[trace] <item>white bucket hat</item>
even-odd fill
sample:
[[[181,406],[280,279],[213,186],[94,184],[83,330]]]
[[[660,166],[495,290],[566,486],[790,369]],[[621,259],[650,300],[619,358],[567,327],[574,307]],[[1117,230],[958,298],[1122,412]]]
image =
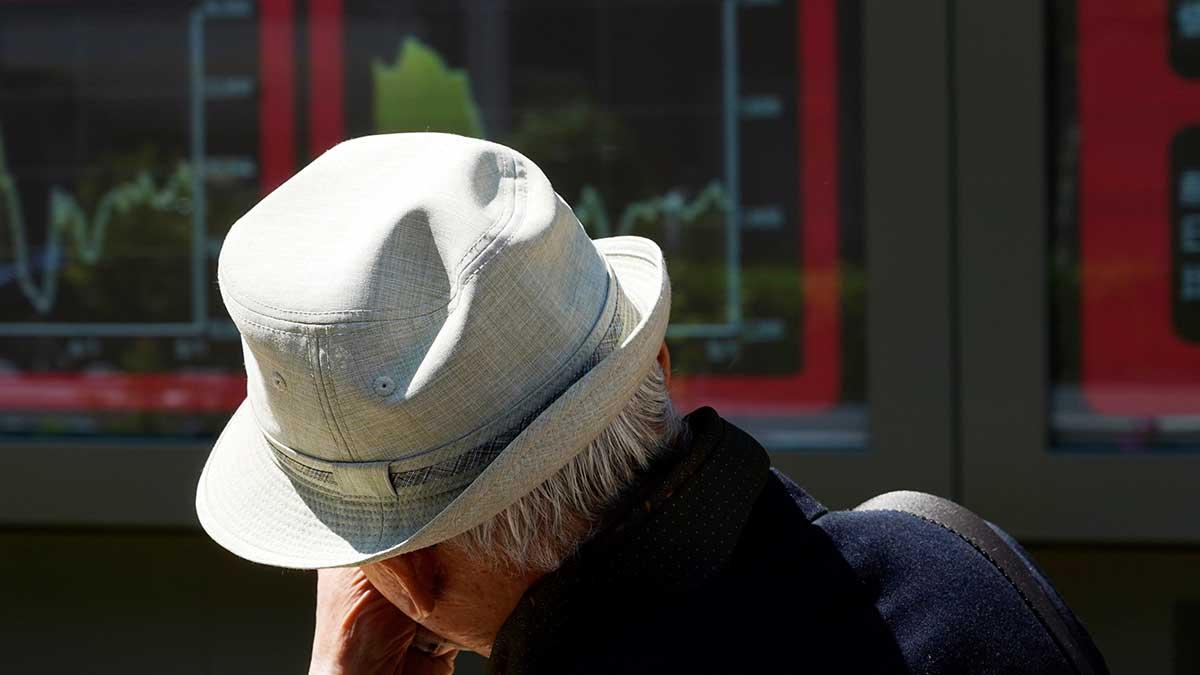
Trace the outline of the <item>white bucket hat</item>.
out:
[[[490,519],[554,474],[599,434],[623,408],[654,360],[666,330],[671,295],[660,249],[646,238],[616,237],[592,241],[542,172],[527,157],[498,144],[446,134],[414,133],[365,137],[337,145],[257,204],[231,228],[220,254],[218,277],[222,298],[242,337],[249,393],[216,442],[198,484],[196,507],[202,526],[214,540],[242,558],[279,567],[314,568],[362,564],[444,541]]]

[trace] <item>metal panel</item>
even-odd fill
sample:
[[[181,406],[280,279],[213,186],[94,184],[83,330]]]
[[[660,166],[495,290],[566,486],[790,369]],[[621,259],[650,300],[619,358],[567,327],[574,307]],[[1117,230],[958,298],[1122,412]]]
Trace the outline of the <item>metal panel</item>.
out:
[[[871,0],[862,3],[864,180],[867,269],[867,365],[870,450],[861,453],[772,454],[776,466],[793,476],[830,507],[850,507],[878,493],[904,488],[953,497],[952,345],[950,288],[951,271],[947,67],[947,12],[943,3],[900,3]]]
[[[133,441],[126,445],[110,440],[105,442],[54,442],[6,443],[0,447],[0,523],[7,525],[51,524],[64,527],[79,526],[129,525],[165,527],[199,527],[194,508],[195,489],[208,449],[208,445],[186,444],[149,444],[144,441]]]
[[[1194,483],[1200,472],[1200,456],[1170,455],[1149,456],[1089,455],[1048,451],[1047,368],[1049,346],[1047,256],[1048,234],[1044,8],[1041,3],[959,3],[955,7],[954,81],[958,96],[956,125],[959,246],[962,440],[966,505],[1022,537],[1049,540],[1132,541],[1200,541],[1200,520],[1195,517]]]

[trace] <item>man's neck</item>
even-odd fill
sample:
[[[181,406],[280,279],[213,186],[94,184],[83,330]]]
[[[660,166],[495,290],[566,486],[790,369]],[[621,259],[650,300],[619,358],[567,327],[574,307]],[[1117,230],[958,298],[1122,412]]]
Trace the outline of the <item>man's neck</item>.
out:
[[[472,624],[459,630],[444,629],[437,632],[445,641],[464,649],[489,657],[498,632],[531,586],[546,574],[541,571],[498,570],[493,566],[451,546],[439,550],[444,570],[453,570],[446,580],[446,587],[439,598],[437,614],[443,616],[471,616]],[[430,625],[431,629],[436,630],[441,627]]]

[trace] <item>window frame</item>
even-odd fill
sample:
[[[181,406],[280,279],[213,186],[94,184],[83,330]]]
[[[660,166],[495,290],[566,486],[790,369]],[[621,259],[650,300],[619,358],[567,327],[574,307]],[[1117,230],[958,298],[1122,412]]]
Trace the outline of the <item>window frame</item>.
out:
[[[965,505],[1004,525],[1014,535],[1035,540],[1141,543],[1200,542],[1200,521],[1193,514],[1195,476],[1200,476],[1200,455],[1169,453],[1129,456],[1053,451],[1050,446],[1049,409],[1050,291],[1048,274],[1050,150],[1047,145],[1049,117],[1046,96],[1046,8],[1040,3],[958,3],[954,20],[954,82],[957,110],[955,131],[959,278],[960,408]]]

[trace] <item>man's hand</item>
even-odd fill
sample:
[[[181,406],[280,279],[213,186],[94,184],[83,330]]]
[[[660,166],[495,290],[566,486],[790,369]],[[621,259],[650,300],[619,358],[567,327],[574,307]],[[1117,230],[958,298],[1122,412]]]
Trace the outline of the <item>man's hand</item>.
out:
[[[357,567],[318,570],[316,625],[310,675],[444,675],[453,673],[457,649],[442,648],[432,655],[412,646],[420,627],[382,595]]]

